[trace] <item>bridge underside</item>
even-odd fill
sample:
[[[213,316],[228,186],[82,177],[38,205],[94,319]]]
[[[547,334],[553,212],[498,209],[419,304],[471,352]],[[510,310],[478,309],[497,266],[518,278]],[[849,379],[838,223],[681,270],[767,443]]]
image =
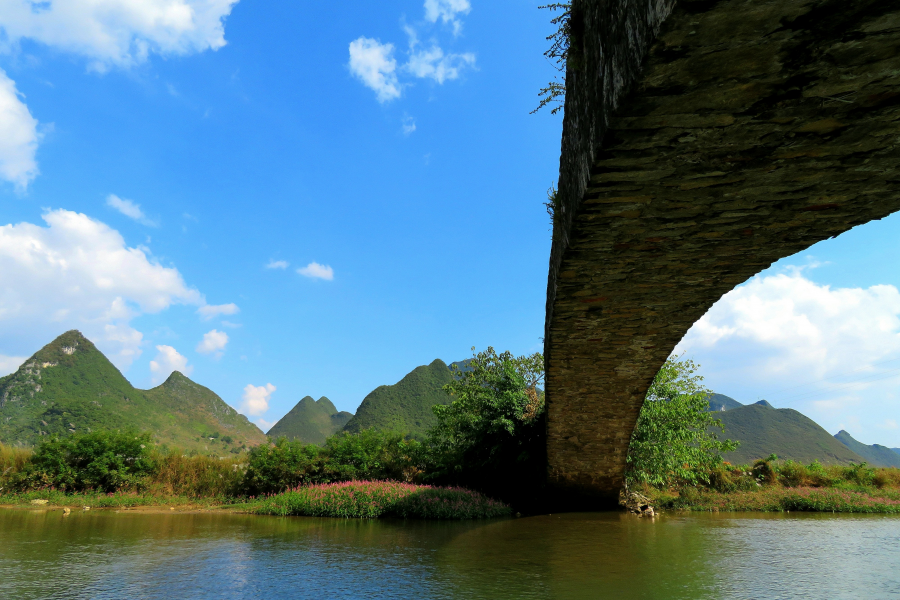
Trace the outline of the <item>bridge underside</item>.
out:
[[[623,40],[634,31],[611,31],[627,2],[576,0],[573,9],[576,66],[570,57],[559,192],[550,270],[545,348],[547,374],[549,482],[572,507],[599,508],[613,503],[623,482],[627,448],[645,393],[656,372],[686,332],[722,295],[779,259],[900,208],[900,2],[888,0],[699,0],[678,2],[654,39],[650,35],[639,77],[613,86],[615,40],[603,39],[614,34]],[[656,1],[657,15],[669,12],[665,0]]]

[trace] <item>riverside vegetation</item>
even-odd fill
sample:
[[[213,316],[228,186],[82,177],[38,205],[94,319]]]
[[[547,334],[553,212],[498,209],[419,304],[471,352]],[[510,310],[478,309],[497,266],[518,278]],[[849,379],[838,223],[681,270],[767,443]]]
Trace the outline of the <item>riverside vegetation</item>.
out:
[[[59,506],[129,507],[142,505],[224,507],[260,514],[350,517],[481,518],[508,515],[512,509],[497,497],[524,511],[540,510],[544,457],[545,412],[541,355],[517,357],[488,348],[452,371],[454,376],[443,386],[449,401],[434,406],[435,423],[423,438],[369,429],[332,435],[320,446],[282,438],[227,458],[193,455],[153,444],[150,433],[103,431],[45,438],[33,451],[0,445],[0,503],[19,504],[45,500]],[[778,460],[775,456],[737,467],[722,460],[721,453],[735,450],[736,442],[717,439],[722,427],[709,407],[710,391],[703,388],[696,364],[673,357],[661,368],[649,390],[630,444],[626,482],[631,491],[641,491],[659,508],[697,510],[900,512],[900,469],[874,469],[863,463],[829,466]]]
[[[709,400],[714,394],[702,386],[702,377],[696,374],[699,367],[690,361],[672,357],[661,368],[650,387],[629,447],[626,481],[628,488],[642,492],[656,507],[701,511],[800,511],[900,513],[900,468],[873,468],[862,462],[846,465],[822,465],[817,461],[807,464],[792,460],[780,460],[773,454],[745,465],[735,465],[723,460],[721,454],[736,450],[739,444],[730,440],[718,440],[718,433],[724,429],[715,412],[709,412]]]

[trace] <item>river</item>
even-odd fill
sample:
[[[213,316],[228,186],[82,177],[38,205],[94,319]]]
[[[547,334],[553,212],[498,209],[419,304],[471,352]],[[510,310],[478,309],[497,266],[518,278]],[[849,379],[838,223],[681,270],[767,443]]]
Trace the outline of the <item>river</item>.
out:
[[[613,513],[550,515],[485,522],[441,522],[286,518],[207,513],[76,512],[65,518],[60,511],[0,509],[0,599],[212,599],[347,598],[582,599],[691,599],[900,598],[900,517],[817,514],[666,514],[654,520]]]

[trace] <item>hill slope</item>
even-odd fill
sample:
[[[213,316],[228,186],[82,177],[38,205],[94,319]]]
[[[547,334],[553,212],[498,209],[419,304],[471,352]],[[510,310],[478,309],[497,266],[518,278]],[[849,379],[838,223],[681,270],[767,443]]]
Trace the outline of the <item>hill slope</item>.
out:
[[[354,415],[345,411],[338,412],[331,401],[326,397],[322,397],[317,401],[313,400],[311,396],[306,396],[268,431],[267,435],[271,438],[285,437],[313,444],[323,444],[328,437],[341,430]]]
[[[386,385],[380,386],[367,395],[357,410],[355,415],[343,429],[353,433],[368,428],[407,434],[421,435],[437,422],[431,407],[437,404],[449,404],[450,396],[442,390],[442,386],[452,381],[451,371],[443,360],[437,359],[427,366],[419,366],[394,385]]]
[[[864,444],[856,440],[845,430],[842,430],[834,436],[835,438],[861,457],[871,465],[881,467],[896,467],[900,468],[900,455],[889,448],[877,444],[871,445]]]
[[[119,430],[132,428],[156,433],[158,442],[190,449],[222,453],[226,445],[208,440],[208,436],[216,434],[234,440],[229,449],[243,444],[255,445],[266,440],[262,432],[208,389],[175,372],[161,386],[145,391],[136,389],[96,347],[79,332],[73,330],[63,334],[37,352],[14,373],[0,379],[0,441],[10,445],[31,446],[46,435],[93,431],[102,429]]]
[[[719,437],[742,441],[739,450],[723,455],[726,460],[734,464],[745,464],[774,453],[781,458],[807,463],[818,460],[824,464],[848,464],[852,462],[862,462],[862,458],[837,440],[812,420],[792,409],[776,409],[764,404],[758,403],[717,413],[715,417],[725,425],[725,433]]]
[[[743,406],[744,405],[728,396],[722,394],[712,393],[709,398],[709,410],[712,411],[722,412]]]

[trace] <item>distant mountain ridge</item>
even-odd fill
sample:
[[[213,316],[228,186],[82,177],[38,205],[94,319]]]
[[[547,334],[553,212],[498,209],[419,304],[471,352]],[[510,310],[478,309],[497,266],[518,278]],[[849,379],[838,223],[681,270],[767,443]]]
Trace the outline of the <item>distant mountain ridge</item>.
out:
[[[877,444],[869,445],[864,444],[856,440],[845,430],[842,430],[834,436],[835,438],[861,457],[870,465],[880,467],[893,467],[900,468],[900,454],[889,448]]]
[[[263,433],[209,389],[194,382],[176,371],[161,385],[149,390],[137,390],[94,345],[78,331],[72,330],[61,335],[38,351],[13,373],[0,379],[0,441],[9,445],[32,446],[48,435],[65,435],[103,429],[110,430],[134,429],[153,432],[159,442],[189,450],[223,453],[243,445],[256,445],[265,441]],[[232,444],[223,444],[218,438],[232,439]]]
[[[276,439],[283,436],[289,439],[301,441],[308,444],[323,444],[327,438],[341,430],[354,415],[345,411],[339,412],[330,400],[323,396],[317,401],[307,395],[266,433],[270,439]]]
[[[722,394],[714,393],[709,396],[709,411],[714,411],[721,412],[743,406],[744,405],[732,398]]]
[[[793,409],[776,409],[764,400],[754,404],[716,413],[715,418],[721,420],[725,428],[724,434],[716,429],[712,429],[722,439],[738,440],[742,443],[737,450],[723,455],[724,459],[734,464],[746,464],[774,453],[781,459],[790,459],[807,464],[816,460],[826,464],[846,464],[863,462],[862,458],[810,419]]]

